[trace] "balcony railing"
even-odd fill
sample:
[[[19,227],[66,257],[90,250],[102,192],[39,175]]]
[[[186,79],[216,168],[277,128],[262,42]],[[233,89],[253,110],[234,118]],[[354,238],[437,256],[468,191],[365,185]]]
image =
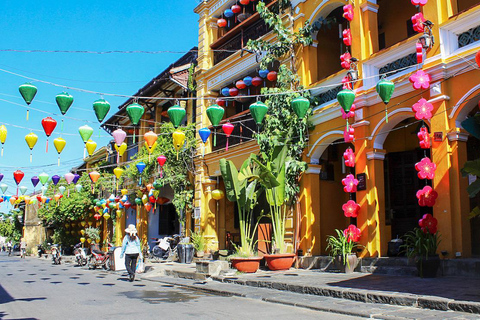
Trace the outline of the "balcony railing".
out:
[[[325,92],[321,93],[317,96],[317,102],[320,104],[322,104],[336,99],[337,98],[337,94],[343,89],[343,85],[340,85]]]
[[[229,139],[229,148],[236,145],[249,141],[253,139],[253,132],[257,132],[257,127],[255,122],[251,115],[249,109],[236,115],[228,119],[222,120],[222,124],[228,122],[226,121],[231,121],[235,127]],[[216,145],[212,147],[212,151],[223,150],[226,146],[227,139],[223,132],[220,126],[216,128],[217,132],[216,141]],[[212,132],[214,130],[211,128]]]
[[[212,49],[215,49],[214,56],[214,65],[222,61],[237,51],[245,47],[249,39],[257,39],[269,32],[270,28],[261,19],[250,25],[245,27],[241,27],[240,32],[221,45],[218,42],[212,45]]]
[[[385,65],[379,69],[379,74],[381,75],[386,74],[386,76],[390,76],[401,71],[402,71],[402,69],[416,64],[417,62],[416,53],[412,53],[408,55],[391,62]]]
[[[470,29],[458,35],[458,47],[461,48],[475,42],[480,40],[480,26],[476,26],[476,27]]]

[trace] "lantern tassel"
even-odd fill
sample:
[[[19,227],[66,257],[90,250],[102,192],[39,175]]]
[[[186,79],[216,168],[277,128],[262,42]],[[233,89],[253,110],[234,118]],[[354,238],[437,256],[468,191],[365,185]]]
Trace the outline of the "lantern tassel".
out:
[[[33,156],[32,151],[30,154],[30,162],[32,162]]]
[[[133,144],[135,144],[135,129],[134,127],[133,134]]]
[[[179,153],[177,149],[177,154],[176,158],[178,161],[179,157]]]
[[[29,109],[27,109],[26,120],[27,122],[29,119]]]
[[[205,155],[205,144],[203,144],[202,151],[202,156],[204,159]]]
[[[46,153],[48,153],[48,138],[47,136],[46,145]]]
[[[4,149],[2,144],[1,153],[2,158],[3,156],[3,151]]]
[[[228,151],[229,139],[227,136],[226,147],[226,151]]]
[[[86,144],[84,147],[84,152],[83,159],[87,158],[86,157]]]
[[[214,128],[214,143],[213,145],[215,148],[216,144],[216,128]]]
[[[117,151],[117,166],[119,163],[119,154]]]
[[[58,166],[60,166],[60,154],[58,157]]]
[[[385,107],[385,120],[387,124],[388,122],[388,113],[386,105]]]

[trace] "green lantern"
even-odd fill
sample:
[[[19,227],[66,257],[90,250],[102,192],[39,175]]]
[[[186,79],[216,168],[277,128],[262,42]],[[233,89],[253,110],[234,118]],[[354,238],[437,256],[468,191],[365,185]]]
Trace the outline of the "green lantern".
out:
[[[137,103],[134,103],[127,106],[126,111],[133,125],[138,125],[139,122],[144,113],[144,107]]]
[[[142,203],[142,202],[141,198],[135,198],[135,202],[137,205],[141,205]]]
[[[350,110],[353,104],[355,99],[355,95],[354,91],[347,89],[345,89],[340,91],[337,95],[337,99],[339,103],[345,112],[346,113],[350,112]]]
[[[93,108],[95,112],[97,118],[99,122],[102,122],[108,113],[110,109],[110,105],[107,101],[103,99],[98,99],[100,100],[96,100],[93,104]]]
[[[182,107],[178,105],[173,105],[175,106],[170,107],[167,112],[170,118],[170,120],[176,129],[181,124],[186,115],[186,110]]]
[[[385,105],[385,111],[386,123],[388,123],[388,116],[387,105],[389,102],[393,94],[395,87],[394,83],[391,81],[387,80],[383,78],[377,83],[376,88],[376,90]]]
[[[305,116],[310,106],[310,100],[304,97],[297,97],[291,101],[291,106],[294,111],[300,120],[302,120]]]
[[[89,140],[93,133],[93,128],[87,125],[86,125],[79,127],[79,133],[84,143],[87,143],[88,139]]]
[[[224,108],[216,104],[214,104],[209,106],[206,110],[207,115],[210,121],[214,127],[218,126],[224,115]],[[214,146],[216,146],[216,131],[215,129],[214,140]]]
[[[27,104],[27,105],[31,105],[30,104],[34,98],[37,92],[37,87],[33,85],[30,83],[26,83],[21,85],[20,84],[19,91],[20,93]]]
[[[56,102],[63,116],[66,113],[72,104],[74,100],[73,96],[65,92],[61,93],[56,96]]]
[[[163,187],[163,183],[159,180],[156,180],[153,182],[153,186],[155,190],[159,190]]]
[[[251,114],[257,125],[261,125],[264,118],[268,110],[268,108],[266,104],[261,101],[257,101],[249,106],[249,109]]]
[[[47,182],[49,178],[49,175],[44,172],[39,175],[38,176],[39,179],[42,185],[45,185]]]

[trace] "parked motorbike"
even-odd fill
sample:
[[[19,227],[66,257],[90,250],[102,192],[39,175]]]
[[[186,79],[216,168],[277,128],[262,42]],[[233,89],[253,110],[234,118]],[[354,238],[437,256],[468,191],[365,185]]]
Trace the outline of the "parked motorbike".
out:
[[[75,259],[77,263],[79,266],[83,266],[87,265],[88,261],[88,255],[87,248],[83,248],[82,245],[82,243],[78,243],[78,244],[74,246],[74,251]]]
[[[51,251],[53,264],[57,265],[61,264],[61,254],[58,245],[52,245],[51,247]]]
[[[103,267],[103,269],[108,270],[110,269],[110,257],[109,252],[114,249],[113,248],[113,244],[109,243],[108,246],[108,252],[103,252],[98,249],[98,245],[94,244],[92,244],[90,249],[91,253],[90,257],[88,261],[88,268],[91,269],[95,269],[98,267]]]
[[[152,249],[149,256],[155,260],[176,260],[177,252],[177,246],[181,239],[180,235],[175,235],[171,236],[167,236],[163,238],[151,238],[156,241]]]

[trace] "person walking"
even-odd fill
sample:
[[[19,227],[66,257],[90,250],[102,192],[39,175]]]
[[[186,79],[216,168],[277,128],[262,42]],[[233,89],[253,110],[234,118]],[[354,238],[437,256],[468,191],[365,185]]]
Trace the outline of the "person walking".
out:
[[[9,257],[12,253],[12,242],[10,239],[7,243],[7,247],[8,255]]]
[[[21,258],[25,258],[26,254],[27,243],[26,242],[24,238],[21,238],[20,247],[20,256]]]
[[[137,235],[137,231],[136,227],[132,224],[130,224],[127,229],[125,229],[126,234],[123,240],[122,247],[120,258],[123,258],[125,255],[125,263],[129,276],[129,281],[132,282],[134,281],[136,269],[137,260],[138,258],[143,259],[141,252],[140,241]]]

